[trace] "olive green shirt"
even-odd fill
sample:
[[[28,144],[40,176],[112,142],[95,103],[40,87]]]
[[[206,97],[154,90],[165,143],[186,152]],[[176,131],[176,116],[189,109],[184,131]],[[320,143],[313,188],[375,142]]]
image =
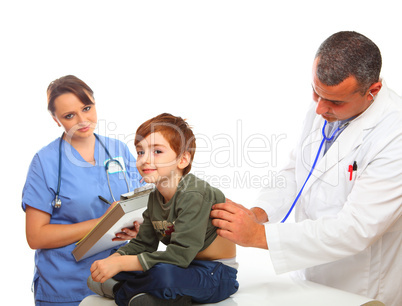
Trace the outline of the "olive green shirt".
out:
[[[147,208],[143,215],[145,221],[141,225],[138,235],[127,244],[116,251],[122,255],[138,255],[139,261],[145,272],[157,263],[167,263],[176,265],[185,268],[191,263],[199,252],[205,249],[214,241],[217,236],[216,229],[212,224],[212,220],[210,214],[212,205],[225,202],[225,196],[221,191],[211,186],[206,182],[198,178],[192,174],[188,174],[181,179],[176,192],[172,198],[168,203],[164,203],[164,199],[157,189],[150,194]],[[166,246],[166,250],[162,251],[157,251],[160,240]]]

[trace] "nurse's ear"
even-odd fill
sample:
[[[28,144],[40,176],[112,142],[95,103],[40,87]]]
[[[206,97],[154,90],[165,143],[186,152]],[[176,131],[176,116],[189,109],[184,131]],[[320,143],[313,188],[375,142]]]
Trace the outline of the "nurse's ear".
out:
[[[54,116],[52,116],[53,119],[60,128],[62,126],[58,119]]]

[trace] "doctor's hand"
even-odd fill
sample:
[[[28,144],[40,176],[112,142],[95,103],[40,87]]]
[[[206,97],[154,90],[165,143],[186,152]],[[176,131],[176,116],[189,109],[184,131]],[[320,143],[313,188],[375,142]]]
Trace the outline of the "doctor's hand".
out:
[[[264,221],[263,215],[265,214],[265,218],[267,222],[265,211],[262,215],[260,211],[255,213],[254,210],[250,210],[239,204],[235,203],[228,199],[227,199],[225,203],[213,204],[211,213],[212,223],[214,226],[218,227],[217,234],[222,237],[227,239],[241,246],[248,247],[255,247],[264,249],[268,249],[265,233],[265,226],[259,222]]]
[[[117,233],[115,237],[115,238],[112,239],[112,241],[123,241],[130,240],[136,237],[138,233],[140,227],[140,223],[138,221],[134,221],[133,223],[133,227],[126,227],[121,229],[121,232]]]

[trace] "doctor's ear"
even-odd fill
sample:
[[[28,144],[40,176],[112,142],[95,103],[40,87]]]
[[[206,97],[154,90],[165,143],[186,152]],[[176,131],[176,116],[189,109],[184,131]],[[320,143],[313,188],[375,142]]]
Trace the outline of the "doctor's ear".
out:
[[[368,95],[369,97],[370,95],[370,100],[372,99],[371,97],[374,96],[374,97],[378,94],[382,87],[382,82],[377,82],[373,84],[369,87],[368,91]]]

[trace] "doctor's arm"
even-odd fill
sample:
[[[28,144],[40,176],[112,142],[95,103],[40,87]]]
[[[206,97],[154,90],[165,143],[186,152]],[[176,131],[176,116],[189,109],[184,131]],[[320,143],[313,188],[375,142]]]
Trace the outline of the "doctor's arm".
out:
[[[284,186],[279,185],[275,188],[268,186],[261,191],[255,203],[256,207],[248,209],[241,205],[233,202],[227,199],[225,203],[221,203],[213,205],[211,215],[213,225],[218,227],[217,234],[237,244],[247,247],[255,247],[264,249],[268,249],[268,245],[264,223],[269,222],[277,222],[281,220],[286,213],[290,203],[296,192],[295,169],[294,171],[295,158],[295,154],[293,150],[288,163],[281,171],[278,176],[285,182]]]
[[[398,157],[402,151],[402,133],[396,138],[390,132],[389,137],[376,141],[375,151],[369,142],[367,146],[372,150],[366,150],[365,161],[357,172],[351,192],[347,194],[346,202],[334,218],[323,216],[315,220],[305,220],[301,222],[281,224],[266,224],[267,239],[271,249],[270,256],[277,274],[324,264],[349,257],[364,251],[375,243],[386,234],[399,231],[401,224],[400,217],[402,213],[402,191],[401,187],[402,177],[402,159]],[[286,257],[282,256],[286,249]]]
[[[26,236],[29,246],[33,249],[41,249],[56,248],[65,246],[78,241],[88,233],[97,223],[100,219],[95,219],[73,224],[50,224],[51,216],[47,213],[29,206],[27,204],[26,209]]]
[[[231,200],[227,199],[225,203],[221,203],[213,205],[211,214],[211,218],[213,218],[212,224],[218,228],[217,232],[219,236],[227,239],[239,245],[246,247],[253,247],[265,249],[268,249],[265,231],[263,223],[268,221],[268,217],[263,209],[256,207],[248,209],[241,205],[233,202]]]

